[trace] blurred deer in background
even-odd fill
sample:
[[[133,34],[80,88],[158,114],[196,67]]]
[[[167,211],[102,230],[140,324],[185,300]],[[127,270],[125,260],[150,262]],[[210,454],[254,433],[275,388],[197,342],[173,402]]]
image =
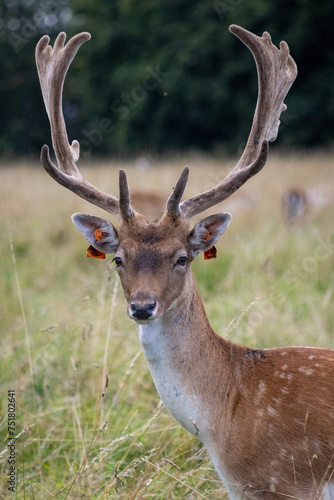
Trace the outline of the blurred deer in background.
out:
[[[285,221],[288,226],[292,226],[300,223],[304,221],[307,215],[309,204],[308,198],[307,194],[305,190],[301,188],[292,188],[283,194],[282,198],[282,202],[283,216]]]
[[[297,74],[296,66],[284,41],[277,50],[266,31],[261,38],[235,25],[229,29],[250,49],[256,61],[259,83],[258,99],[253,123],[245,150],[236,166],[225,179],[216,186],[197,196],[181,201],[188,177],[188,168],[184,169],[167,201],[165,212],[159,221],[150,222],[132,209],[126,174],[122,169],[119,176],[119,199],[101,191],[83,179],[76,165],[79,155],[79,144],[76,140],[69,144],[62,109],[62,94],[65,75],[79,47],[91,37],[88,33],[77,34],[65,44],[65,34],[61,33],[51,48],[48,35],[42,38],[36,48],[37,65],[43,96],[51,127],[52,141],[59,168],[51,162],[47,145],[42,147],[41,160],[46,171],[58,182],[86,200],[114,215],[120,221],[117,230],[109,221],[85,214],[74,214],[73,221],[90,243],[89,254],[104,257],[106,253],[115,254],[114,260],[128,305],[128,315],[136,322],[142,347],[157,389],[166,407],[179,423],[203,442],[231,499],[261,499],[298,498],[304,500],[334,500],[334,350],[317,348],[293,347],[256,350],[234,344],[215,334],[209,323],[196,287],[190,264],[201,251],[208,258],[214,257],[216,252],[214,246],[230,223],[231,215],[224,213],[208,216],[190,228],[190,218],[226,199],[264,166],[268,152],[268,142],[276,139],[280,114],[285,108],[284,99]]]

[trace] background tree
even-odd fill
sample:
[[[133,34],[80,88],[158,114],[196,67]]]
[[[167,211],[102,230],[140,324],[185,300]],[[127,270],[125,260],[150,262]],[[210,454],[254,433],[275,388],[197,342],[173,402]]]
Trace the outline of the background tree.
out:
[[[312,0],[283,0],[279,2],[232,0],[165,0],[159,1],[105,0],[6,0],[0,11],[0,69],[1,73],[0,96],[0,155],[37,155],[42,143],[50,142],[47,121],[41,98],[34,62],[34,47],[41,34],[50,33],[53,42],[55,34],[64,29],[69,36],[84,30],[91,32],[94,39],[81,48],[67,79],[64,100],[64,111],[70,137],[80,139],[83,156],[109,154],[120,156],[138,154],[145,152],[169,153],[186,149],[195,149],[230,152],[241,147],[248,133],[256,99],[257,84],[252,57],[228,31],[229,23],[239,24],[260,35],[265,30],[269,31],[276,46],[282,38],[288,42],[299,69],[299,75],[287,99],[288,111],[281,116],[285,132],[279,136],[279,144],[292,148],[331,146],[334,133],[334,36],[331,27],[334,20],[334,3],[330,0],[316,3]]]

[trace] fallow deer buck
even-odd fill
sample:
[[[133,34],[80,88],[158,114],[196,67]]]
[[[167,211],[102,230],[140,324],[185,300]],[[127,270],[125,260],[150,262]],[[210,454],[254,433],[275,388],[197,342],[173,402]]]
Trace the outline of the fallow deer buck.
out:
[[[137,324],[141,344],[158,392],[168,410],[180,424],[204,443],[231,499],[268,499],[291,498],[305,500],[334,500],[334,350],[304,347],[292,347],[257,350],[237,345],[216,335],[209,324],[189,265],[201,251],[211,255],[215,244],[228,226],[231,216],[227,213],[212,215],[198,222],[190,230],[189,219],[227,198],[252,176],[260,171],[266,162],[269,141],[276,140],[280,114],[286,108],[283,101],[296,76],[297,70],[286,43],[281,41],[280,50],[273,46],[268,32],[259,37],[238,26],[231,26],[230,30],[250,49],[256,61],[259,83],[259,93],[253,123],[246,147],[238,163],[228,176],[215,187],[199,195],[181,202],[188,175],[188,168],[184,169],[166,204],[166,211],[159,221],[150,222],[132,209],[126,175],[122,169],[119,174],[119,199],[95,188],[82,177],[76,165],[79,155],[79,144],[76,140],[69,144],[62,109],[62,94],[65,75],[79,47],[91,37],[87,32],[76,35],[65,44],[65,34],[61,33],[51,48],[48,36],[41,37],[36,49],[37,66],[44,100],[51,127],[52,141],[59,167],[51,163],[48,147],[44,144],[40,158],[45,169],[56,181],[88,201],[112,214],[120,221],[117,229],[108,221],[89,215],[73,214],[73,222],[90,243],[89,252],[101,257],[108,253],[115,254],[114,259],[128,305],[128,314]]]

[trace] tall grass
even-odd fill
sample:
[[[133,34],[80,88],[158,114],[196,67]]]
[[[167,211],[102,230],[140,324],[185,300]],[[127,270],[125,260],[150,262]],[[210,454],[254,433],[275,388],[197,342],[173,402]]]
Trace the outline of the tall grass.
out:
[[[0,498],[16,498],[7,490],[8,452],[7,390],[16,392],[16,446],[17,498],[34,499],[62,498],[189,499],[216,499],[227,498],[205,450],[199,442],[180,427],[169,415],[159,400],[139,344],[134,324],[126,316],[126,307],[111,260],[101,261],[86,259],[85,249],[87,245],[70,221],[70,215],[77,211],[106,216],[99,209],[90,206],[53,182],[38,165],[21,163],[0,168],[1,224],[0,240],[1,256],[0,311],[1,315],[0,360],[1,407]],[[331,156],[323,155],[273,157],[263,171],[237,194],[214,211],[232,211],[232,224],[218,246],[218,260],[204,261],[201,256],[192,265],[213,328],[234,342],[262,347],[266,346],[310,344],[334,347],[333,269],[334,255],[333,207],[334,165]],[[170,162],[159,162],[151,169],[143,171],[130,164],[126,166],[130,183],[138,191],[152,190],[167,196],[185,162],[182,158]],[[190,196],[220,180],[233,163],[198,157],[190,160],[191,178],[186,194]],[[287,227],[282,216],[281,196],[293,185],[306,190],[310,200],[308,211],[304,219],[295,227]],[[116,194],[118,164],[100,163],[93,169],[83,167],[84,176],[103,189]],[[146,214],[155,217],[160,207],[146,207]]]

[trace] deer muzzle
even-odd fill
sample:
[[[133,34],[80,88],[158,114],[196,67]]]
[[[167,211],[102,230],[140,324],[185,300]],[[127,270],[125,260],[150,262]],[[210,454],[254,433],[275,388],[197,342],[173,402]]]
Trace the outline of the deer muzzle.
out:
[[[129,315],[131,319],[138,320],[150,320],[155,318],[157,313],[157,300],[155,296],[150,292],[138,292],[134,294],[129,303],[128,310]]]

